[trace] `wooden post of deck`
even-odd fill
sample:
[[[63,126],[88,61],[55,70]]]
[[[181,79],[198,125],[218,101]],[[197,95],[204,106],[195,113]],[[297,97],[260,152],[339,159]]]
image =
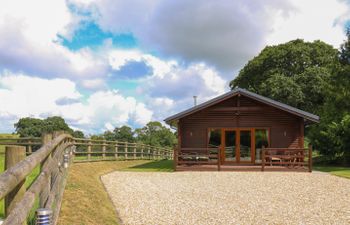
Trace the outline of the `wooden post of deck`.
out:
[[[174,151],[174,156],[173,163],[174,161],[173,167],[174,171],[176,171],[178,162],[178,146],[175,146]]]
[[[312,172],[312,145],[309,145],[309,153],[308,151],[309,155],[308,157],[309,157],[308,161],[309,159],[309,172]]]
[[[21,200],[24,195],[26,191],[25,182],[26,179],[24,179],[9,193],[6,195],[5,200],[5,216],[8,216],[11,212],[17,203]],[[5,151],[5,170],[8,169],[24,159],[25,159],[26,155],[26,148],[22,146],[6,146]]]
[[[217,161],[218,171],[221,171],[221,150],[220,152],[221,147],[221,145],[218,149],[217,156]]]
[[[261,171],[264,171],[265,167],[265,146],[262,146],[262,160],[261,158],[262,164]]]
[[[87,157],[89,162],[91,159],[91,151],[92,147],[91,144],[91,140],[89,140],[88,143],[87,151],[88,155],[89,156]]]

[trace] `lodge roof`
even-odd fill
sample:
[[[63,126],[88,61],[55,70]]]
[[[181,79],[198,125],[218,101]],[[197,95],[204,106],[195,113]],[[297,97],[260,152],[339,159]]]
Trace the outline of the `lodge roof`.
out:
[[[296,108],[280,102],[274,100],[252,92],[242,88],[236,88],[228,92],[196,106],[194,106],[188,109],[178,113],[169,117],[164,120],[166,123],[170,124],[174,121],[189,115],[216,104],[222,101],[237,95],[239,94],[271,106],[290,113],[296,115],[305,119],[306,121],[319,123],[319,116],[313,114]]]

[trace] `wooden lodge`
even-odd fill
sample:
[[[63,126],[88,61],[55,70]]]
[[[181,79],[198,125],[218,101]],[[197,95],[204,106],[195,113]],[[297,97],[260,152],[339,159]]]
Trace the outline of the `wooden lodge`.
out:
[[[311,171],[312,167],[311,146],[304,149],[304,130],[305,126],[318,122],[320,117],[240,88],[234,90],[165,119],[166,123],[178,129],[178,144],[174,151],[174,165],[176,170],[286,170]]]

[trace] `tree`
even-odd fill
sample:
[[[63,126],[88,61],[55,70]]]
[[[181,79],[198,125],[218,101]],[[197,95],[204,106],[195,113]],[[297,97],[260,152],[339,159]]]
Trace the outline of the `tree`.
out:
[[[42,133],[43,127],[43,120],[35,118],[25,117],[27,118],[22,118],[16,123],[14,125],[16,133],[20,135],[20,137],[40,137]]]
[[[108,131],[104,132],[103,136],[106,140],[113,141],[133,142],[135,141],[134,134],[134,133],[131,127],[125,125],[121,127],[117,127],[112,131]]]
[[[65,131],[71,134],[73,133],[73,130],[68,126],[63,118],[56,116],[52,117],[49,117],[43,120],[42,119],[26,117],[27,118],[21,118],[18,122],[14,124],[16,132],[16,133],[20,135],[20,137],[40,137],[43,133],[47,132],[60,131]]]
[[[160,123],[161,122],[154,121],[153,122],[149,122],[147,125],[142,128],[136,129],[135,132],[137,136],[137,140],[145,144],[156,146],[171,147],[176,143],[176,138],[169,128],[167,128]]]
[[[75,130],[74,132],[73,130],[72,136],[76,138],[84,138],[85,136],[83,132],[79,130]]]
[[[230,87],[233,88],[237,86],[241,87],[301,109],[315,113],[319,112],[320,108],[324,103],[329,90],[327,86],[335,71],[339,68],[338,53],[332,46],[320,41],[308,42],[298,39],[286,43],[274,46],[268,46],[263,49],[259,55],[255,57],[247,63],[236,78],[230,82]]]
[[[340,68],[337,70],[329,84],[329,93],[326,98],[325,102],[320,113],[321,120],[319,124],[311,127],[307,133],[314,146],[324,155],[332,157],[341,157],[350,165],[350,146],[349,142],[350,120],[350,45],[350,33],[348,29],[347,34],[347,39],[341,46],[338,53],[339,58]]]
[[[49,117],[43,120],[43,132],[63,131],[65,131],[72,134],[73,132],[73,131],[68,125],[62,117],[56,116],[52,116],[54,117]]]
[[[131,127],[125,126],[125,125],[119,128],[115,128],[113,132],[115,133],[115,136],[116,140],[121,141],[130,142],[134,142],[135,140],[134,136],[134,132]]]

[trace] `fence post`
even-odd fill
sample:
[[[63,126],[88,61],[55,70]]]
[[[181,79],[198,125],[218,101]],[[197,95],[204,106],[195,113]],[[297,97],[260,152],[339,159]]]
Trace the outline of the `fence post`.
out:
[[[262,166],[261,171],[264,171],[265,163],[265,146],[262,146]]]
[[[5,198],[5,215],[8,216],[13,209],[16,204],[22,199],[26,190],[25,183],[25,179],[19,183]],[[13,166],[22,160],[25,159],[26,155],[26,148],[22,146],[6,146],[5,151],[5,170]]]
[[[31,142],[32,142],[29,138],[28,143],[27,153],[28,155],[32,154],[32,147]]]
[[[124,145],[125,150],[124,148],[125,159],[129,158],[128,157],[128,144],[129,143],[125,142],[125,147]]]
[[[47,184],[43,189],[41,193],[40,192],[39,207],[43,208],[47,200],[48,194],[50,193],[51,187],[51,176],[49,175],[48,177]],[[53,135],[50,133],[43,133],[42,138],[42,146],[43,146],[49,143],[52,139]],[[41,166],[40,170],[42,171],[43,167],[47,165],[50,161],[51,156],[51,152],[43,161],[41,164]]]
[[[312,172],[312,145],[309,145],[309,172]]]
[[[115,158],[117,161],[118,157],[118,142],[116,142],[115,147]]]
[[[144,146],[145,145],[141,144],[141,159],[144,159]]]
[[[106,153],[106,140],[103,140],[102,147],[102,159],[105,159]]]
[[[137,145],[138,144],[134,143],[133,154],[133,159],[135,160],[136,159],[136,155]]]
[[[88,155],[88,161],[92,160],[91,159],[91,148],[92,150],[91,140],[89,140],[88,143],[87,151]]]

